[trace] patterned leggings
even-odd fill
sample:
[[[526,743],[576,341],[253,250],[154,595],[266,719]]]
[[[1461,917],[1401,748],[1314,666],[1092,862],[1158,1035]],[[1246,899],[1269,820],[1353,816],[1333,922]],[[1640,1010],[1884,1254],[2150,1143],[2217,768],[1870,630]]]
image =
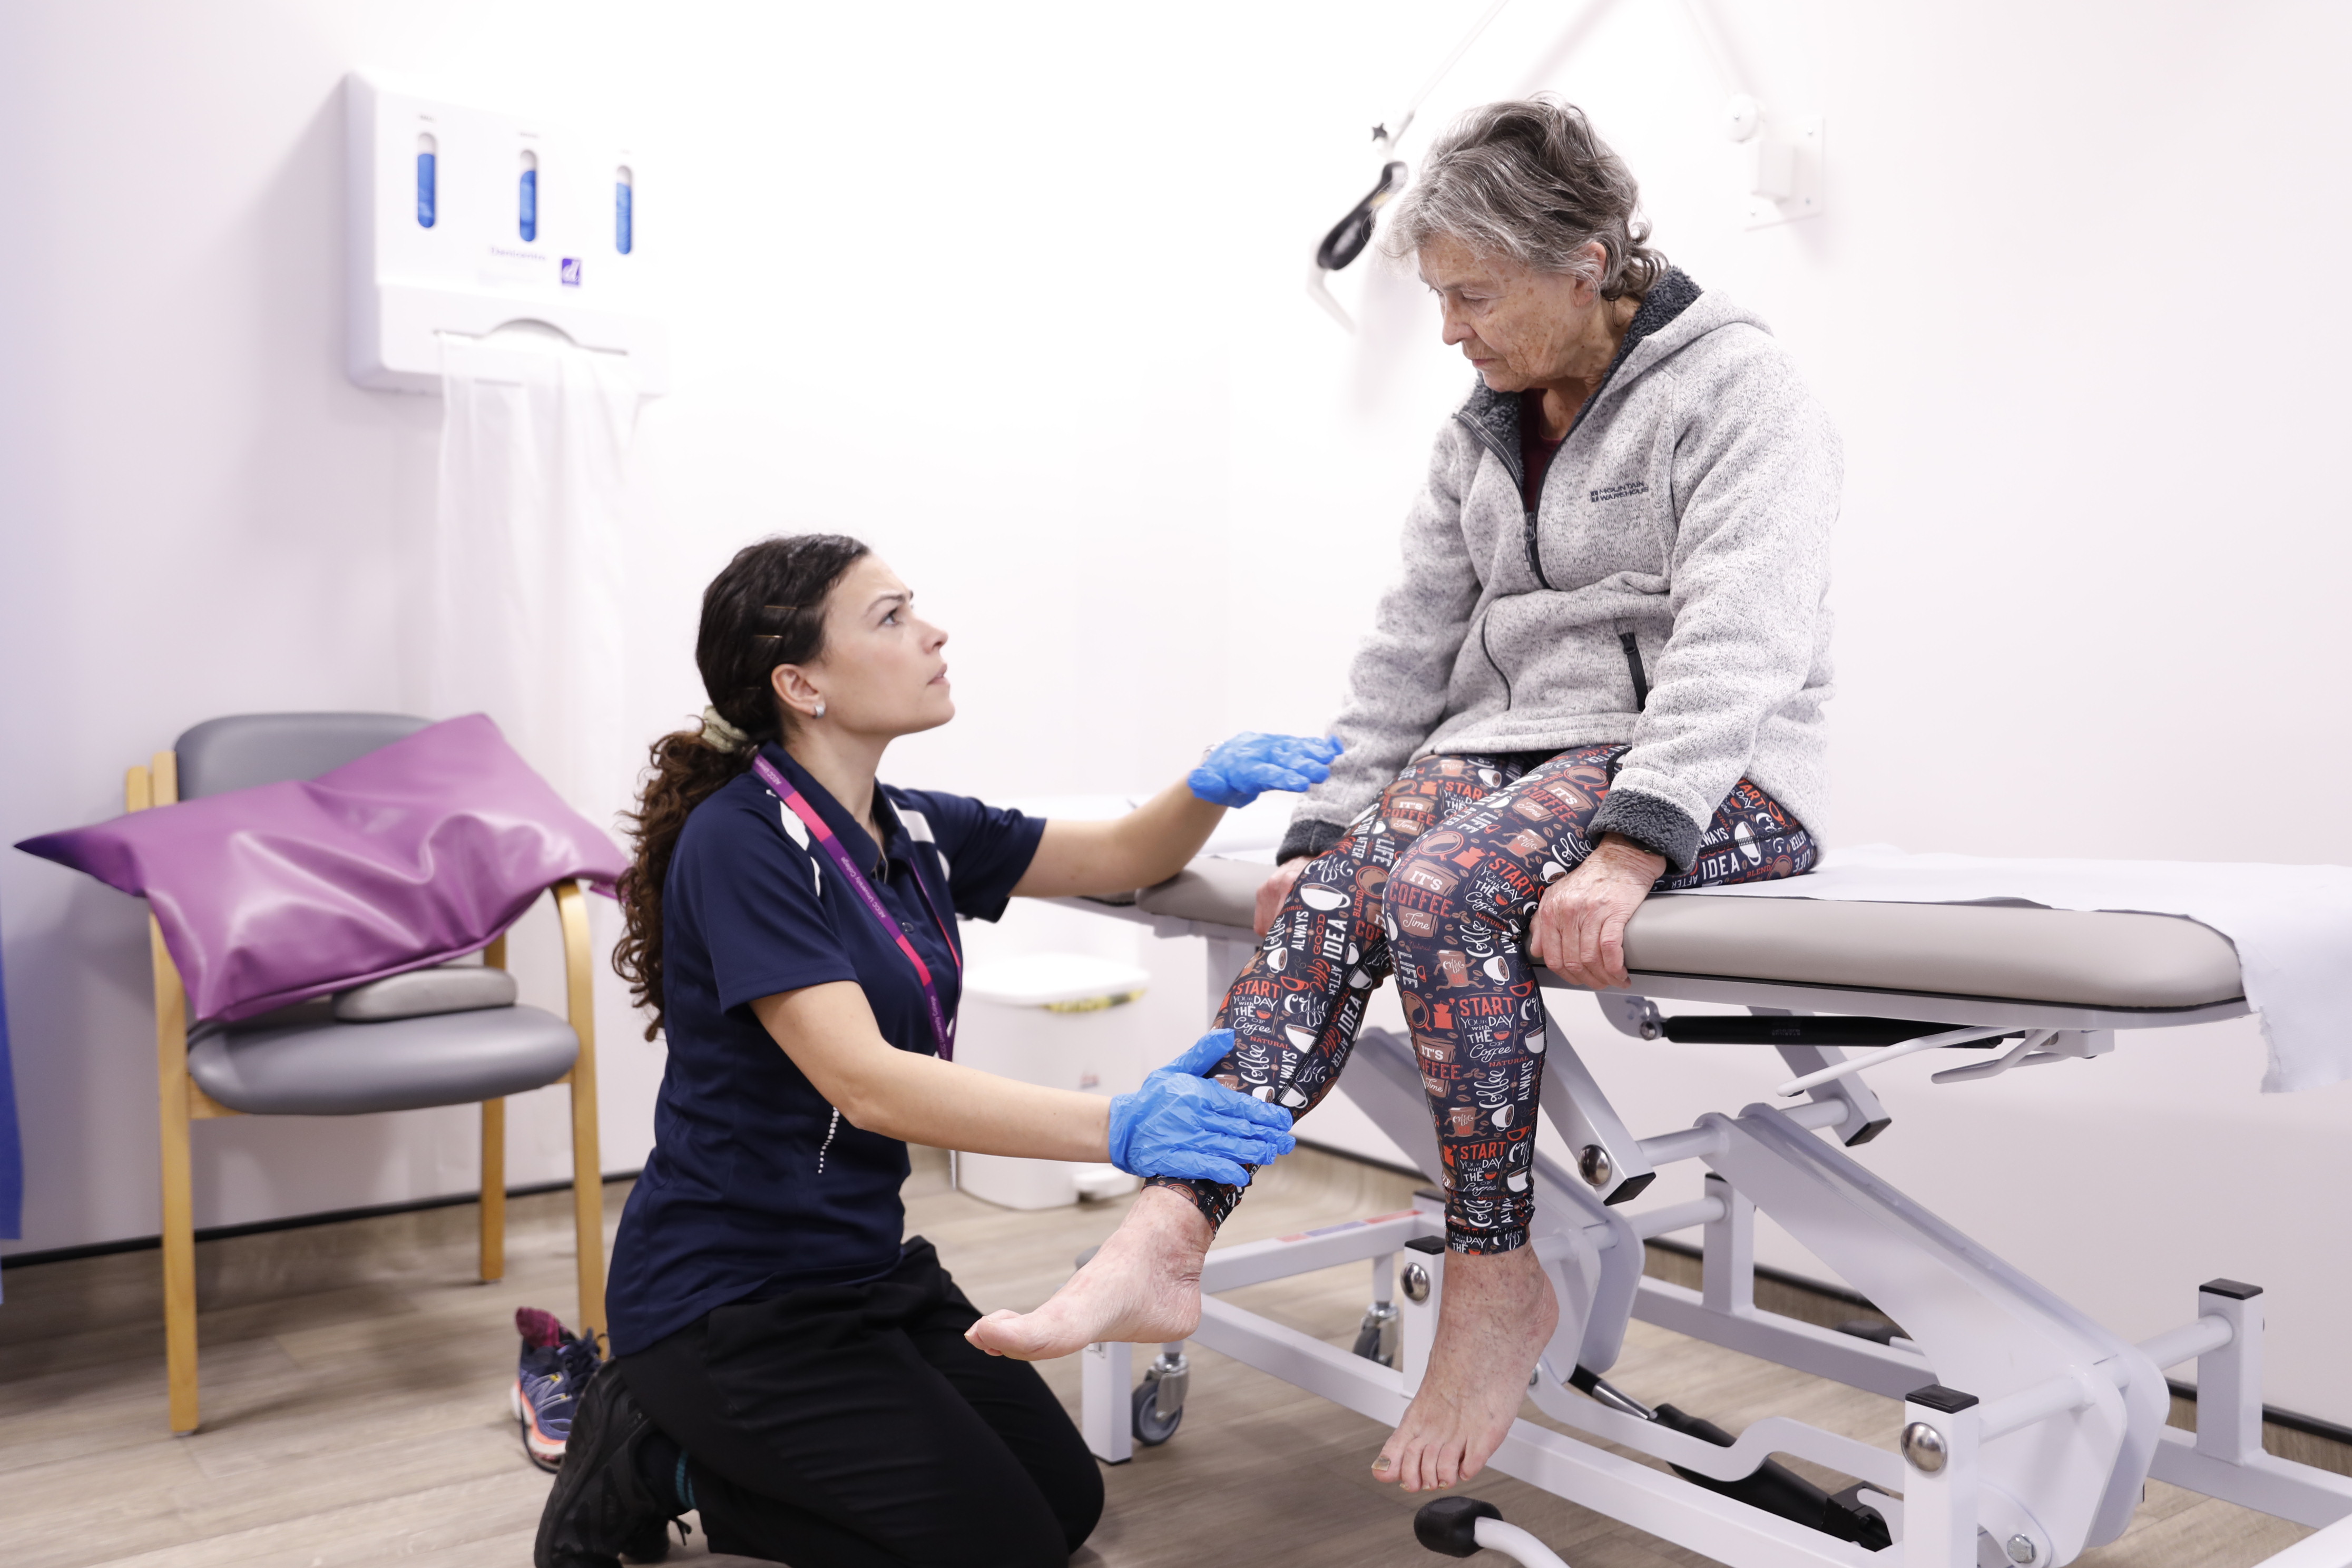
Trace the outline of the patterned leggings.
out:
[[[1337,1082],[1375,988],[1394,973],[1442,1148],[1449,1247],[1469,1253],[1506,1252],[1526,1245],[1532,1211],[1531,1166],[1546,1016],[1524,944],[1541,891],[1591,853],[1585,836],[1627,746],[1582,746],[1553,756],[1429,756],[1409,766],[1333,847],[1306,866],[1261,945],[1230,990],[1216,1024],[1235,1030],[1235,1047],[1217,1069],[1221,1080],[1306,1115]],[[1817,852],[1808,832],[1773,799],[1743,777],[1709,823],[1690,873],[1657,883],[1669,889],[1785,878],[1811,870]],[[1221,1225],[1241,1198],[1240,1187],[1155,1177],[1152,1183],[1185,1189],[1213,1225]]]

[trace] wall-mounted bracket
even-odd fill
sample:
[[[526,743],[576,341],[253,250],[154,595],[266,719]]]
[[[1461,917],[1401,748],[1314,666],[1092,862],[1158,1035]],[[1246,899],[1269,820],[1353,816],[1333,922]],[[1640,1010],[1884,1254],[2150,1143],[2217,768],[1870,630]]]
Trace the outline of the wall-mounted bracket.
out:
[[[1753,229],[1819,216],[1825,210],[1823,172],[1824,127],[1822,116],[1780,121],[1770,116],[1756,100],[1744,94],[1733,98],[1725,114],[1727,135],[1741,148],[1744,174],[1744,226]]]

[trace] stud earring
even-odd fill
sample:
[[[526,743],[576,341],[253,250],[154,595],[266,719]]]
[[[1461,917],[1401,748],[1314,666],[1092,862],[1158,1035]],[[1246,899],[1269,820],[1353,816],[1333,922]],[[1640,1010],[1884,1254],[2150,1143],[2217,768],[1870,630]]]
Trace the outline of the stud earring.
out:
[[[820,718],[824,716],[826,710],[825,704],[821,699],[815,706],[814,711],[814,717]]]

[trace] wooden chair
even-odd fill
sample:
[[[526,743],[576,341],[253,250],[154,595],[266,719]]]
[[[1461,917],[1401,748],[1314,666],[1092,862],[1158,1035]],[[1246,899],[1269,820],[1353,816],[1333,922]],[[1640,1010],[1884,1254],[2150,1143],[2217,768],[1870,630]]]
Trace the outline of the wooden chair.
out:
[[[348,1114],[479,1101],[481,1106],[479,1279],[489,1283],[504,1276],[505,1096],[557,1081],[571,1089],[580,1334],[597,1335],[604,1329],[602,1176],[599,1152],[592,985],[593,959],[583,889],[568,879],[551,887],[565,953],[567,1019],[520,1006],[370,1023],[337,1022],[324,1003],[305,1004],[226,1028],[199,1026],[197,1071],[193,1074],[185,990],[152,913],[150,919],[160,1089],[163,1258],[171,1430],[192,1432],[199,1423],[190,1126],[195,1121],[246,1114]],[[126,777],[127,810],[173,805],[184,798],[319,774],[423,727],[426,720],[383,714],[262,714],[208,721]],[[505,967],[503,936],[485,952],[488,965]],[[288,1066],[301,1081],[289,1089]]]

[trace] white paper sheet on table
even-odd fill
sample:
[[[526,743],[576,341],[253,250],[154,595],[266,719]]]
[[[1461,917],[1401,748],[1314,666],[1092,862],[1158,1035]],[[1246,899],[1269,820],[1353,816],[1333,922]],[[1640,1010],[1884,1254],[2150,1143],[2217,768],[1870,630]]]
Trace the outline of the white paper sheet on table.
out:
[[[2187,917],[2223,933],[2238,951],[2248,1002],[2257,1010],[2270,1052],[2265,1093],[2322,1087],[2352,1078],[2352,867],[2076,859],[2008,859],[1939,853],[1912,854],[1885,844],[1831,849],[1815,873],[1792,879],[1703,889],[1707,896],[1785,897],[1856,901],[1960,903],[2012,898],[2054,909],[2156,913]]]

